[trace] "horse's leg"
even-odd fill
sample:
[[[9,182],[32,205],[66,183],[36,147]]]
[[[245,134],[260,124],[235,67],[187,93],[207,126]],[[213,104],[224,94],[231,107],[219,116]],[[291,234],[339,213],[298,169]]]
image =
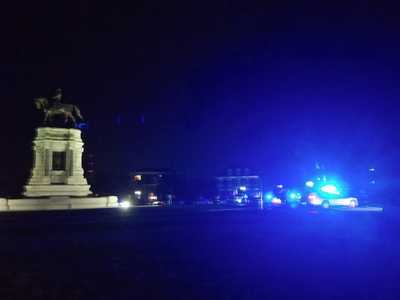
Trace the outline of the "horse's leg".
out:
[[[44,120],[44,124],[46,124],[48,120],[49,116],[49,114],[47,111],[45,114]]]
[[[67,123],[69,118],[69,117],[68,113],[64,113],[64,123]]]
[[[75,127],[76,124],[76,119],[73,115],[72,113],[69,115],[71,119],[74,124]]]
[[[76,120],[72,114],[71,112],[67,112],[65,113],[66,117],[67,120],[71,119],[71,120],[75,126],[76,124]]]

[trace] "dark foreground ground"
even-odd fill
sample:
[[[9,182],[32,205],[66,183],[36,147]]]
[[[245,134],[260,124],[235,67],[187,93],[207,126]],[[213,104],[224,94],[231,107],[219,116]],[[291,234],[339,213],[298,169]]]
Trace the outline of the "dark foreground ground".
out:
[[[200,211],[157,208],[133,208],[127,211],[113,210],[0,214],[0,299],[209,299],[400,299],[400,228],[394,213],[341,212],[285,211]]]

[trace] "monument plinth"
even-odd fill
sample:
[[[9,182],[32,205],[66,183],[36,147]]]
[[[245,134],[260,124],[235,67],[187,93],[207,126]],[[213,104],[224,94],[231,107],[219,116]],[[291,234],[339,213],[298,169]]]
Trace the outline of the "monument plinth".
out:
[[[36,129],[36,136],[33,142],[34,160],[34,164],[30,178],[25,188],[24,196],[29,197],[64,196],[87,196],[91,194],[90,188],[84,175],[84,171],[82,166],[83,142],[81,137],[81,133],[80,129],[63,128],[41,127]]]

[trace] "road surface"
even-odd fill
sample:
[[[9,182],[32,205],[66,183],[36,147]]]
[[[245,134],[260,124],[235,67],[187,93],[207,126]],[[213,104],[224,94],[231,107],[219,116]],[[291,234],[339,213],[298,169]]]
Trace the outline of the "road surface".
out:
[[[109,210],[56,212],[0,213],[0,299],[235,299],[400,299],[400,238],[399,223],[393,214],[372,212],[350,213],[345,211],[283,210],[243,210],[225,211],[202,209],[133,208],[126,210],[119,209]]]

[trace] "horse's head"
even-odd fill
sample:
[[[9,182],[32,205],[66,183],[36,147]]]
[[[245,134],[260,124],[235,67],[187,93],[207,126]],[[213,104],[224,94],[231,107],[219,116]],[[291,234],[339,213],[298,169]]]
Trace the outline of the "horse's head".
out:
[[[42,110],[46,109],[48,105],[48,101],[47,99],[43,97],[39,97],[39,98],[34,99],[35,105],[37,109]]]

